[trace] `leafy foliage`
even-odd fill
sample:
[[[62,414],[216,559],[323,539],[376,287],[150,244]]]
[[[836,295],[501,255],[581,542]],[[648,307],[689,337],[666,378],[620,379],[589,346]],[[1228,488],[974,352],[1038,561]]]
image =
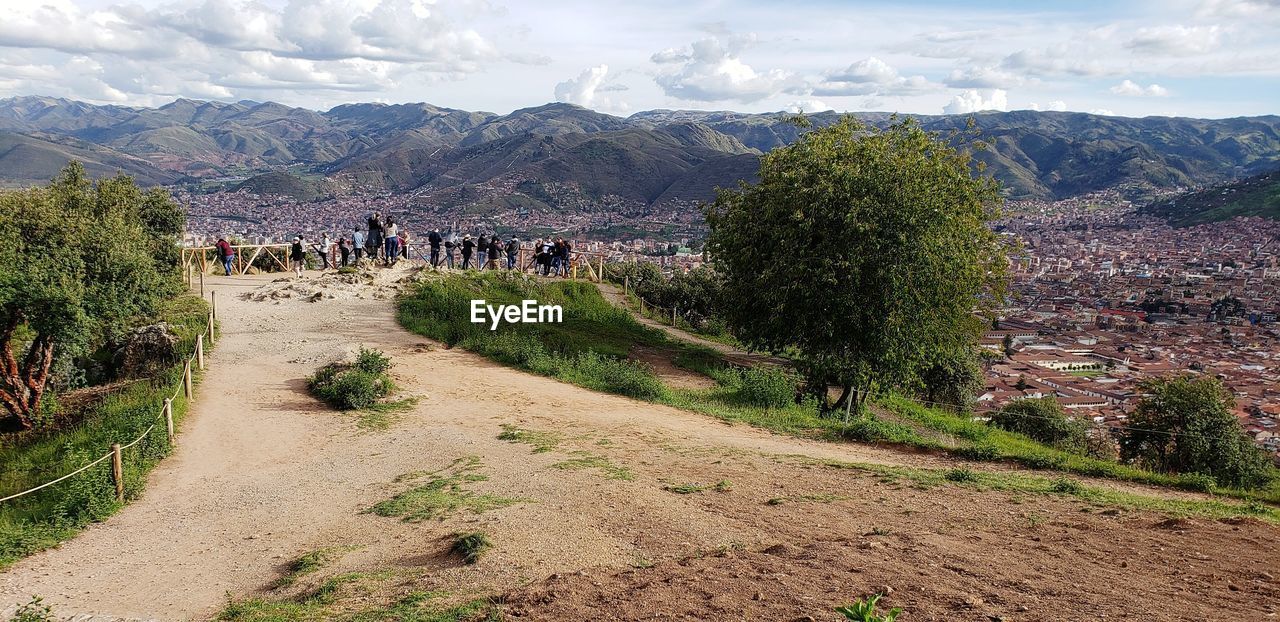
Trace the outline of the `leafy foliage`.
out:
[[[156,313],[162,301],[177,294],[182,286],[177,264],[176,234],[182,231],[182,212],[161,190],[143,194],[130,178],[122,175],[91,184],[80,164],[72,161],[48,187],[0,193],[0,346],[5,364],[0,375],[0,399],[15,428],[31,429],[54,361],[87,353],[98,345],[123,333],[136,317]],[[19,329],[30,335],[29,341],[18,340]]]
[[[475,564],[493,546],[492,542],[484,532],[477,531],[458,534],[451,548],[451,552],[459,556],[467,564]]]
[[[1005,267],[1001,245],[986,223],[994,216],[998,189],[993,180],[971,176],[968,157],[908,119],[880,130],[866,128],[850,117],[831,126],[805,134],[795,143],[767,154],[762,160],[759,183],[722,191],[705,212],[711,229],[708,245],[714,265],[725,281],[722,312],[733,335],[751,347],[775,352],[794,348],[797,362],[816,395],[825,397],[826,386],[839,386],[862,407],[875,385],[902,386],[916,382],[936,352],[956,351],[972,345],[984,323],[973,312],[999,299]],[[804,261],[773,261],[762,258],[790,258],[805,248]]]
[[[860,600],[851,605],[837,608],[836,612],[844,615],[846,619],[858,622],[895,622],[902,609],[894,608],[883,614],[877,614],[877,604],[882,595],[876,594]]]
[[[1050,397],[1031,399],[1022,399],[1011,402],[992,415],[991,423],[1005,430],[1022,434],[1036,441],[1056,448],[1075,453],[1083,453],[1087,445],[1088,425],[1081,421],[1068,418],[1056,400]]]
[[[1141,388],[1146,394],[1129,419],[1130,428],[1121,439],[1121,458],[1157,471],[1172,473],[1197,473],[1213,477],[1218,484],[1248,488],[1262,486],[1275,479],[1276,473],[1263,452],[1245,436],[1238,421],[1232,414],[1235,400],[1228,388],[1215,378],[1183,375],[1147,381]]]
[[[361,348],[355,364],[339,363],[331,363],[317,370],[308,381],[308,386],[312,393],[332,406],[341,410],[357,410],[371,407],[394,390],[394,384],[387,373],[392,364],[389,358],[379,351]]]

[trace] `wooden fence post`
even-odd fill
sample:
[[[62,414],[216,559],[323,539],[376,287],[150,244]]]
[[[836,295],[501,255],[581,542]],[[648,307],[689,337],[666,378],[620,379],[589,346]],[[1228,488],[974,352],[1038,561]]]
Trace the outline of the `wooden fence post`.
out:
[[[629,295],[629,275],[624,275],[624,297]]]
[[[205,292],[204,285],[204,271],[202,270],[199,275],[199,279],[200,293],[201,297],[203,297]]]
[[[205,370],[204,352],[204,335],[203,333],[197,336],[196,349],[196,357],[199,370]]]
[[[212,317],[216,320],[217,318],[216,291],[211,291],[210,294]]]
[[[672,326],[674,327],[676,326],[677,316],[677,308],[673,306],[672,311]]]
[[[210,343],[212,343],[216,340],[215,333],[215,324],[214,317],[212,311],[208,314],[207,324],[207,328],[209,335],[210,339]]]
[[[124,501],[124,485],[123,474],[122,451],[120,443],[113,443],[111,447],[112,453],[112,477],[115,488],[116,499],[119,503]]]
[[[638,297],[639,301],[640,309],[642,316],[645,312],[645,301],[642,297]]]
[[[192,397],[193,392],[192,387],[192,374],[190,361],[188,360],[184,365],[183,378],[184,395],[189,401]]]
[[[175,445],[175,434],[173,418],[172,403],[172,398],[165,398],[164,403],[163,410],[166,426],[168,440],[171,446]]]

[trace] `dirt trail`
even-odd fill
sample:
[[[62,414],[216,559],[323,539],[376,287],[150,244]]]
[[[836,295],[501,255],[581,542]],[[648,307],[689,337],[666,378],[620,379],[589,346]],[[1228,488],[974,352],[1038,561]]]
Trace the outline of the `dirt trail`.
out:
[[[1012,620],[1121,618],[1171,620],[1197,615],[1207,618],[1274,619],[1280,596],[1273,563],[1280,558],[1280,529],[1251,520],[1232,524],[1199,519],[1161,528],[1163,517],[1141,512],[1103,513],[1079,501],[950,487],[916,490],[909,482],[816,463],[822,459],[923,467],[949,467],[950,460],[861,445],[824,443],[780,436],[686,412],[594,392],[498,366],[464,351],[443,349],[397,327],[390,301],[371,298],[250,300],[241,297],[271,280],[257,276],[206,281],[219,295],[222,335],[174,454],[153,472],[144,495],[115,516],[56,549],[25,559],[0,576],[0,608],[40,594],[60,613],[163,620],[208,619],[228,598],[267,594],[293,558],[321,547],[350,547],[331,571],[390,569],[409,571],[413,588],[512,594],[512,614],[537,619],[639,619],[663,612],[705,619],[832,619],[831,606],[891,586],[889,604],[909,608],[909,620],[1002,618]],[[307,395],[303,379],[322,363],[346,356],[362,344],[394,355],[397,383],[421,401],[384,431],[363,431],[354,417],[328,411]],[[415,524],[363,512],[411,485],[393,481],[404,473],[439,470],[465,456],[477,456],[488,480],[470,485],[475,491],[523,499],[510,507]],[[463,567],[447,554],[450,533],[480,527],[497,545],[479,564]],[[496,439],[503,423],[549,433],[560,443],[547,453]],[[590,454],[629,470],[633,480],[607,479],[599,468],[567,469],[564,461]],[[729,490],[676,495],[666,485],[723,481]]]

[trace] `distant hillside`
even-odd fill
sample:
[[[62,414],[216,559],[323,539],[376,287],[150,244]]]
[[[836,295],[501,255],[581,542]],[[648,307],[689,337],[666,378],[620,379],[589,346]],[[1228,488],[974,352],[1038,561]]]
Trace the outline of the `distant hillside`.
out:
[[[1225,220],[1241,216],[1258,216],[1280,220],[1280,170],[1259,175],[1190,192],[1150,204],[1141,211],[1166,218],[1176,226],[1188,226]]]
[[[0,130],[0,185],[21,186],[46,183],[53,177],[72,159],[81,161],[89,174],[95,177],[109,176],[123,171],[144,184],[171,184],[182,176],[176,173],[159,169],[144,160],[99,145],[63,139],[54,142],[37,137]]]
[[[573,175],[624,170],[607,162],[589,166],[583,161],[555,170],[528,165],[542,136],[583,145],[583,136],[602,136],[595,148],[604,149],[613,162],[655,163],[682,160],[714,169],[717,184],[735,169],[713,164],[706,150],[733,156],[755,155],[792,142],[805,130],[788,121],[789,114],[654,110],[619,118],[561,102],[523,109],[504,115],[444,108],[426,104],[349,104],[320,112],[268,102],[210,102],[180,99],[159,108],[99,106],[48,97],[19,97],[0,100],[0,130],[81,151],[91,144],[118,159],[127,155],[147,180],[183,176],[208,177],[288,166],[302,166],[354,181],[353,189],[438,189],[462,153],[481,154],[484,161],[462,167],[468,184],[493,187],[519,166],[529,175],[552,174],[546,179],[530,176],[523,181],[571,184],[592,197],[610,183]],[[971,140],[963,131],[970,118],[990,148],[975,155],[1013,198],[1058,199],[1118,187],[1137,197],[1151,189],[1209,185],[1280,167],[1280,116],[1212,120],[1158,117],[1136,119],[1063,112],[1014,111],[950,116],[916,115],[926,129]],[[47,153],[15,170],[0,169],[0,178],[46,178],[57,172],[69,153],[56,156]],[[690,177],[677,186],[679,196],[706,196],[714,184]],[[865,123],[883,127],[894,117],[886,112],[855,113]],[[635,181],[650,189],[675,182],[666,176],[676,170],[663,163],[659,181]],[[841,115],[828,111],[808,116],[816,127],[835,122]],[[669,138],[691,153],[675,157]],[[649,191],[627,193],[656,200]],[[572,148],[564,141],[551,143],[558,149]],[[170,171],[159,176],[150,169]]]
[[[329,183],[302,178],[286,172],[271,172],[251,178],[239,184],[232,189],[236,192],[245,191],[260,195],[287,196],[297,201],[306,202],[333,196]]]

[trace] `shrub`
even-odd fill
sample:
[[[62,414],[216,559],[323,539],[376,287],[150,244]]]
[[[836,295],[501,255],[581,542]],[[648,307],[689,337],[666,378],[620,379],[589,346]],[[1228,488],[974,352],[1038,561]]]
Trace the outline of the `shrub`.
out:
[[[662,396],[664,389],[663,384],[649,366],[639,362],[612,358],[593,352],[583,352],[578,355],[573,363],[572,373],[588,386],[602,390],[644,400],[655,400]]]
[[[373,349],[368,349],[361,347],[358,354],[354,367],[359,370],[371,374],[382,374],[388,372],[392,365],[391,359],[380,351]]]
[[[1037,453],[1016,457],[1017,460],[1029,468],[1043,470],[1058,470],[1063,468],[1066,464],[1066,460],[1063,456],[1049,454]]]
[[[1022,434],[1036,441],[1056,448],[1075,453],[1084,453],[1088,440],[1088,425],[1084,422],[1068,418],[1054,397],[1015,400],[992,415],[991,423],[1005,430]]]
[[[950,469],[943,475],[948,481],[964,483],[978,481],[978,474],[972,470],[964,467]]]
[[[50,606],[43,604],[43,599],[38,596],[33,596],[30,601],[18,607],[10,619],[11,622],[51,622],[56,619],[53,614]]]
[[[1213,492],[1217,485],[1215,478],[1210,475],[1202,473],[1189,473],[1181,475],[1178,479],[1178,486],[1185,489],[1201,492]]]
[[[308,385],[313,394],[332,406],[341,410],[357,410],[371,407],[381,398],[390,394],[395,386],[386,372],[391,367],[391,360],[381,352],[362,348],[354,364],[334,363],[325,366],[316,371],[308,381]]]
[[[796,379],[782,370],[770,367],[744,369],[739,374],[738,391],[743,400],[753,405],[766,408],[783,408],[795,402],[796,392]]]

